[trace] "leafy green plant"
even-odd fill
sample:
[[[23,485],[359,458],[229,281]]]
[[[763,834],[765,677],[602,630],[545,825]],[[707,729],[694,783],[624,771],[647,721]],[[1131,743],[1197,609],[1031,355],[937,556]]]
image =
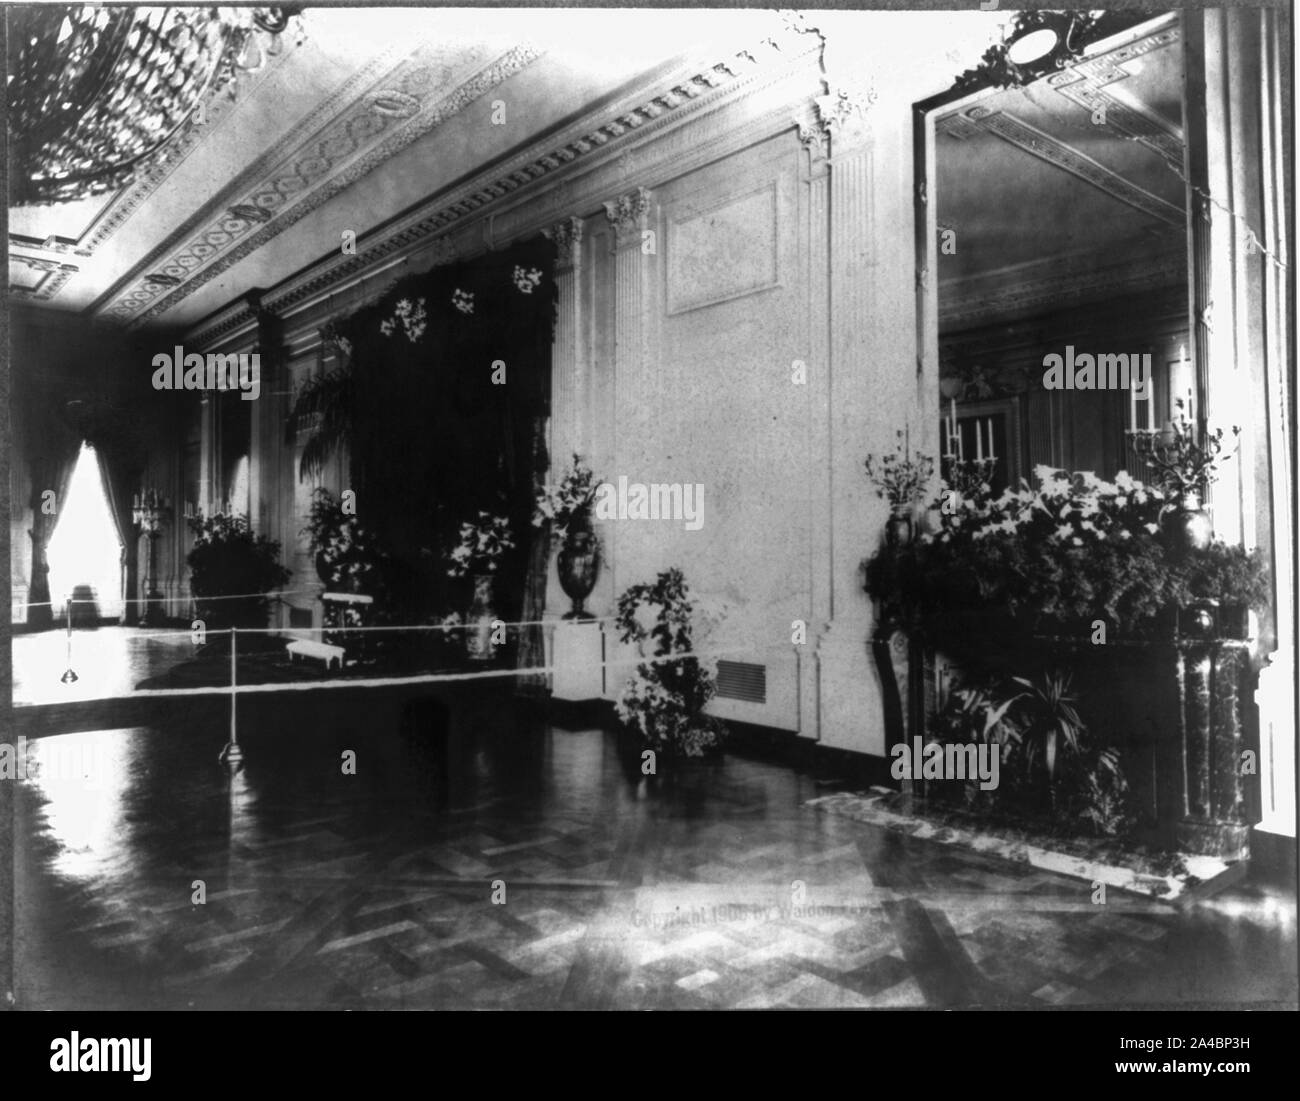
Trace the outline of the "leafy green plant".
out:
[[[942,743],[984,742],[1001,746],[1000,782],[998,788],[982,792],[975,781],[968,781],[960,793],[967,807],[978,803],[1004,817],[1039,820],[1045,809],[1050,816],[1045,824],[1054,831],[1112,836],[1127,831],[1133,824],[1128,787],[1116,748],[1091,745],[1086,727],[1078,714],[1069,676],[1050,672],[1034,680],[1022,677],[969,679],[956,684],[930,723],[930,735]],[[941,799],[952,790],[951,785],[938,785],[935,790]]]
[[[866,473],[881,499],[887,500],[893,510],[898,511],[908,508],[920,500],[934,472],[934,463],[931,457],[919,451],[909,453],[907,439],[900,430],[895,450],[878,458],[874,455],[868,455],[865,461]]]
[[[280,543],[255,533],[244,516],[220,514],[205,517],[201,512],[187,523],[196,540],[186,559],[190,569],[190,584],[201,616],[210,628],[265,626],[269,601],[265,594],[278,588],[288,580],[290,572],[279,564]]]
[[[985,612],[1023,620],[1026,627],[1104,617],[1114,630],[1134,634],[1149,632],[1167,609],[1210,597],[1226,605],[1261,606],[1268,597],[1267,574],[1260,553],[1220,543],[1172,556],[1159,537],[1159,517],[1169,498],[1123,472],[1110,484],[1087,472],[1072,474],[1039,466],[1037,488],[1008,489],[999,495],[940,492],[941,530],[922,534],[902,546],[886,546],[865,563],[866,589],[873,597],[894,607],[912,625],[941,636],[947,623],[968,612]]]
[[[1190,493],[1203,495],[1210,484],[1217,480],[1218,468],[1237,450],[1235,445],[1230,451],[1224,452],[1224,433],[1222,427],[1206,435],[1203,443],[1197,443],[1196,428],[1185,416],[1182,399],[1176,399],[1177,413],[1165,430],[1152,433],[1156,442],[1147,460],[1156,468],[1156,482],[1170,495],[1181,497]],[[1235,425],[1232,429],[1234,439],[1239,438],[1240,428]]]
[[[640,662],[615,706],[621,720],[640,734],[646,745],[687,756],[701,756],[721,746],[726,729],[719,720],[702,712],[716,690],[714,680],[693,654],[692,602],[681,569],[673,568],[660,573],[655,582],[632,585],[619,597],[616,621],[622,642],[636,644],[648,661]],[[653,646],[650,656],[644,653],[647,642]]]
[[[1078,754],[1083,723],[1076,708],[1077,700],[1072,691],[1070,674],[1059,673],[1045,673],[1039,681],[1031,681],[1022,677],[1013,677],[1012,681],[1026,690],[1018,699],[1025,717],[1025,731],[1024,736],[1026,765],[1032,771],[1041,764],[1046,773],[1049,787],[1056,782],[1058,754],[1062,749],[1073,756]]]

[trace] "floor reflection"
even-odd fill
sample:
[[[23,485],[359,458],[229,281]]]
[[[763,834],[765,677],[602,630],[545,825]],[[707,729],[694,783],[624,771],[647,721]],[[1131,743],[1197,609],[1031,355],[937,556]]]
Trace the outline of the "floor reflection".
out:
[[[1219,1001],[1258,1003],[1295,1002],[1295,905],[1247,884],[1186,912],[1124,899],[1096,908],[1079,882],[892,834],[804,807],[820,791],[800,770],[730,754],[720,763],[661,763],[655,778],[639,774],[639,754],[611,733],[546,726],[505,694],[476,691],[413,698],[366,691],[241,700],[238,726],[246,764],[234,775],[217,760],[229,731],[223,707],[198,708],[185,724],[97,731],[38,740],[94,765],[89,777],[46,770],[19,785],[18,935],[32,948],[21,955],[19,1003],[35,1008],[151,1006],[237,1008],[696,1008],[726,1006],[1049,1005]],[[491,883],[508,884],[507,905],[491,904]],[[346,751],[356,753],[355,775],[342,768]],[[202,881],[206,901],[195,905],[194,881]],[[796,881],[809,905],[793,906]]]

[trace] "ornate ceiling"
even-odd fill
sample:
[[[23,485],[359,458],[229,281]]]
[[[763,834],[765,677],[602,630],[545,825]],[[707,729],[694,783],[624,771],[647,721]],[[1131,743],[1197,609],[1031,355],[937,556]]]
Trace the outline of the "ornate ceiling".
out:
[[[189,325],[251,288],[272,286],[338,248],[345,230],[359,236],[557,127],[675,61],[686,44],[656,13],[585,13],[586,41],[576,42],[557,13],[309,8],[307,41],[241,78],[235,99],[223,93],[209,100],[151,170],[118,192],[81,202],[10,210],[10,287],[14,298],[126,325]],[[570,157],[676,105],[671,91],[667,99],[595,135],[575,134]],[[746,37],[734,12],[730,21],[712,20],[687,48],[713,49],[716,41]],[[707,83],[680,90],[683,102],[709,88]],[[599,25],[614,17],[616,32],[602,37]],[[547,168],[528,168],[514,185]]]
[[[1167,20],[1146,26],[1122,44],[1024,88],[997,91],[963,102],[936,120],[937,214],[942,227],[955,231],[955,254],[940,256],[940,315],[946,330],[1186,281],[1181,54],[1177,24]]]

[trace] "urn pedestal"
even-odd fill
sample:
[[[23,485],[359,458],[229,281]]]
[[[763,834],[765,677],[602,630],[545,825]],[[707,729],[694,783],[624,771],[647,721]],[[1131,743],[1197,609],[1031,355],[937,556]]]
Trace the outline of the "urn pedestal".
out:
[[[497,617],[493,608],[493,574],[475,574],[474,579],[474,594],[466,618],[466,654],[471,661],[488,662],[494,658],[493,624]]]

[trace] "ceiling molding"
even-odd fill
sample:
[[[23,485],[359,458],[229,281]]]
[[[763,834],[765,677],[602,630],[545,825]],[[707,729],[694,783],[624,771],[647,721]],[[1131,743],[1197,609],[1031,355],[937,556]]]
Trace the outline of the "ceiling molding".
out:
[[[1162,247],[1121,263],[1109,263],[1098,254],[1080,254],[1068,258],[1052,257],[940,284],[939,325],[949,330],[1009,317],[1040,313],[1131,292],[1167,286],[1186,287],[1187,271],[1182,238],[1167,240]]]
[[[966,140],[980,132],[986,132],[1096,187],[1117,200],[1151,217],[1181,228],[1186,225],[1186,215],[1180,208],[1137,185],[1066,143],[1007,112],[979,104],[937,122],[937,129],[956,140]]]
[[[202,141],[215,132],[236,112],[242,100],[250,98],[290,55],[292,51],[286,50],[254,72],[218,92],[210,92],[203,102],[203,123],[191,116],[185,126],[137,176],[106,203],[90,222],[73,236],[54,233],[41,240],[11,231],[9,238],[11,245],[38,249],[53,254],[89,257],[129,221],[158,189],[201,145]]]
[[[72,275],[78,272],[78,267],[73,264],[56,260],[17,253],[11,249],[9,253],[9,264],[20,264],[34,271],[43,273],[43,277],[30,287],[10,282],[8,288],[9,293],[15,297],[32,301],[45,302],[55,297]]]
[[[570,215],[599,208],[599,200],[609,198],[619,166],[632,151],[640,178],[653,179],[655,171],[673,167],[675,175],[723,154],[727,142],[751,142],[755,134],[792,128],[789,100],[740,124],[733,123],[712,142],[680,130],[794,78],[804,93],[820,83],[809,76],[819,70],[820,36],[783,25],[783,31],[712,65],[682,67],[647,83],[556,134],[530,143],[523,151],[435,195],[414,210],[357,239],[357,256],[330,255],[266,295],[266,307],[282,317],[305,308],[308,303],[369,277],[376,266],[392,266],[396,258],[422,248],[439,250],[439,263],[492,247]],[[229,336],[237,322],[220,332],[210,316],[197,323],[189,340],[196,345]],[[462,235],[461,250],[450,246],[449,235]],[[536,201],[543,187],[551,189],[543,202]]]
[[[101,313],[120,322],[150,319],[169,309],[416,140],[536,60],[543,52],[530,45],[519,46],[487,61],[450,93],[435,99],[428,96],[446,62],[434,44],[425,43],[382,74],[372,64],[353,76],[321,109],[223,189],[162,246],[153,250],[90,307],[89,313]],[[147,285],[144,275],[157,270],[183,280],[174,290]],[[231,206],[252,206],[272,214],[268,221],[232,213]],[[408,104],[425,91],[424,109],[412,114]]]
[[[1182,171],[1184,136],[1182,130],[1154,112],[1143,109],[1112,95],[1106,88],[1132,77],[1125,65],[1155,51],[1175,45],[1180,39],[1180,29],[1173,25],[1100,56],[1081,61],[1047,78],[1047,85],[1089,117],[1089,125],[1097,125],[1119,137],[1139,142]],[[1093,123],[1099,111],[1104,122]]]

